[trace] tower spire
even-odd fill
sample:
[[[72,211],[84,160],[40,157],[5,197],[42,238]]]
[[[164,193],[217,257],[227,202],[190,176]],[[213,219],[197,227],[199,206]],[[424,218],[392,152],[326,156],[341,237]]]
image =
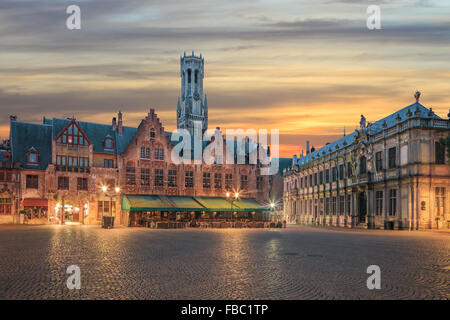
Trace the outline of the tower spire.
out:
[[[186,56],[185,52],[180,61],[181,93],[181,99],[178,100],[177,111],[177,125],[178,129],[186,129],[193,135],[195,130],[201,129],[202,133],[207,130],[208,122],[208,108],[206,94],[203,98],[204,92],[203,88],[204,70],[204,59],[201,54],[200,57],[195,56],[194,50],[192,51],[192,56]]]

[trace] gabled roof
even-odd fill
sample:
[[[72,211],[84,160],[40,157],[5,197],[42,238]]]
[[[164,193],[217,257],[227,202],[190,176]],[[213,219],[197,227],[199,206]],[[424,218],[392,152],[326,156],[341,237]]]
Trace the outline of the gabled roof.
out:
[[[52,156],[52,126],[44,124],[26,123],[25,122],[11,121],[11,151],[13,161],[20,163],[23,168],[32,169],[45,170],[51,162]],[[38,152],[39,158],[39,164],[29,165],[27,162],[27,153],[32,147]]]
[[[123,126],[123,130],[122,135],[119,135],[116,130],[113,130],[111,125],[96,123],[75,120],[76,122],[81,129],[91,142],[93,145],[93,151],[97,153],[107,153],[112,154],[123,153],[134,135],[136,134],[137,128]],[[52,135],[53,139],[57,137],[65,127],[69,124],[72,119],[66,119],[56,118],[50,119],[44,118],[44,123],[51,125],[53,127],[53,131]],[[105,149],[104,141],[106,137],[112,138],[114,143],[114,149],[112,150]]]
[[[390,115],[375,122],[370,127],[370,135],[372,136],[382,131],[384,122],[386,125],[386,129],[393,127],[397,124],[397,117],[401,117],[399,123],[401,123],[408,120],[408,113],[412,113],[411,118],[417,117],[415,113],[417,110],[420,111],[420,119],[441,119],[438,115],[434,114],[430,115],[430,109],[428,109],[419,103],[417,102],[395,112]],[[298,160],[298,165],[302,165],[308,163],[313,160],[342,149],[352,144],[355,138],[356,132],[354,132],[330,143],[299,159]]]

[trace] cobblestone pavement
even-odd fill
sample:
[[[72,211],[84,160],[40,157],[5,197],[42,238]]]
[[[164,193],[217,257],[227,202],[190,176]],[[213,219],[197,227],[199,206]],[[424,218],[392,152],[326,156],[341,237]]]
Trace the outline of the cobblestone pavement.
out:
[[[0,226],[0,299],[446,299],[450,298],[450,240],[450,233],[364,230],[331,230],[327,229],[294,227],[281,230],[234,229],[184,230],[155,230],[140,228],[122,228],[106,230],[96,226]],[[381,267],[381,290],[367,290],[367,267],[373,264]],[[68,265],[78,265],[81,269],[81,290],[69,290],[66,286]]]

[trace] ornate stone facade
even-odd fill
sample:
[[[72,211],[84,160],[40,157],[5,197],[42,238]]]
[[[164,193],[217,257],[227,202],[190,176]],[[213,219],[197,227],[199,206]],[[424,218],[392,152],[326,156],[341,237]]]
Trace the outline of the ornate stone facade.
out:
[[[291,168],[284,171],[284,206],[286,219],[291,223],[353,227],[396,229],[411,229],[450,228],[450,168],[444,146],[438,141],[450,134],[450,120],[441,118],[420,104],[416,95],[417,102],[391,115],[372,124],[361,115],[360,128],[353,133],[299,158],[293,157]]]

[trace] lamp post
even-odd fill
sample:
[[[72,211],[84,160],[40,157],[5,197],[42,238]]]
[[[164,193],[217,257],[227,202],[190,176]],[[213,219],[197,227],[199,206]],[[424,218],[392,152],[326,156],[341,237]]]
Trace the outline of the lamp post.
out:
[[[118,196],[121,190],[120,187],[116,186],[114,189],[115,193],[112,192],[108,193],[108,189],[107,185],[103,185],[102,188],[102,192],[103,190],[104,195],[110,198],[110,208],[111,225],[112,223],[112,219],[113,215],[112,210],[113,197]]]
[[[228,192],[226,193],[227,199],[230,203],[230,208],[231,216],[233,216],[232,210],[233,202],[238,200],[239,197],[239,193],[237,192],[234,193],[234,199],[233,201],[233,196],[232,198],[230,192]]]
[[[271,218],[273,220],[274,215],[274,211],[275,203],[271,202],[273,203],[270,203]]]

